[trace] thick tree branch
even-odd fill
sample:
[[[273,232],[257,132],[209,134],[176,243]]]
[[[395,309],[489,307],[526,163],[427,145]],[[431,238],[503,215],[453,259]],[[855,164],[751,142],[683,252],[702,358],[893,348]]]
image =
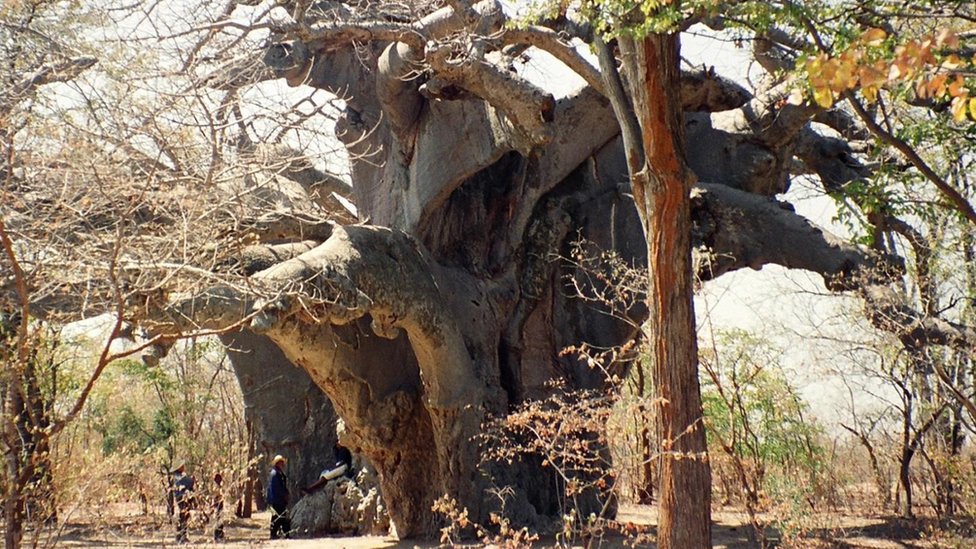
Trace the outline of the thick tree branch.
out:
[[[427,41],[444,39],[466,27],[468,23],[467,19],[472,16],[478,24],[489,32],[497,32],[501,27],[506,18],[495,0],[486,0],[472,5],[467,16],[458,16],[452,7],[445,7],[423,17],[413,24],[409,24],[376,20],[350,23],[319,23],[308,26],[299,25],[284,29],[287,34],[307,43],[310,47],[327,49],[331,47],[356,42],[364,43],[373,41],[406,43],[417,52],[423,54]]]
[[[412,222],[415,218],[419,234],[423,234],[449,196],[470,177],[516,148],[510,137],[496,133],[497,122],[493,122],[483,108],[477,108],[469,102],[452,102],[435,104],[434,109],[451,109],[443,113],[454,122],[446,127],[436,127],[420,136],[411,174],[413,179],[423,183],[409,187],[405,203],[409,206],[416,204],[416,212],[405,216]],[[578,167],[580,158],[588,158],[614,138],[619,130],[607,100],[588,86],[557,101],[551,126],[552,138],[549,143],[538,149],[532,185],[528,185],[518,203],[530,205],[557,186]],[[533,211],[533,207],[517,208],[511,225],[514,232],[520,235]],[[486,124],[493,132],[468,132],[464,129],[477,124]],[[445,170],[444,155],[453,155],[452,170]]]
[[[154,334],[164,335],[168,339],[174,339],[184,335],[203,332],[222,333],[239,329],[253,317],[252,307],[254,299],[246,288],[226,285],[217,285],[189,296],[172,298],[167,302],[160,301],[164,296],[153,294],[137,294],[129,299],[127,317],[134,319]]]
[[[706,245],[706,255],[698,257],[698,273],[703,280],[710,280],[728,272],[746,267],[759,269],[766,264],[773,263],[789,268],[803,269],[820,274],[828,288],[835,291],[858,289],[862,284],[884,282],[897,267],[869,250],[852,245],[845,240],[830,234],[795,213],[789,204],[717,184],[700,184],[693,197],[696,241]]]
[[[320,218],[297,212],[285,212],[277,211],[267,213],[253,219],[244,220],[242,224],[245,229],[253,233],[263,242],[288,240],[297,241],[307,240],[324,241],[328,239],[336,225],[334,221]]]
[[[805,165],[819,176],[824,187],[828,192],[841,191],[844,185],[852,181],[869,177],[873,172],[872,168],[861,163],[855,155],[847,141],[823,135],[808,126],[801,131],[796,140],[795,149],[796,156],[802,160]]]
[[[903,296],[888,285],[904,268],[890,257],[885,257],[871,250],[853,245],[819,228],[795,213],[789,205],[717,184],[700,184],[693,197],[696,243],[706,245],[697,255],[699,278],[708,280],[744,267],[756,269],[771,263],[789,268],[802,269],[821,274],[827,288],[833,291],[854,291],[864,299],[868,318],[875,327],[892,334],[918,348],[928,345],[944,345],[963,350],[976,349],[976,328],[948,321],[917,311],[906,303]]]
[[[57,62],[44,64],[33,72],[14,82],[7,92],[0,96],[0,117],[5,116],[20,102],[29,97],[40,87],[52,83],[69,81],[77,77],[85,70],[91,67],[98,61],[94,57],[80,56]]]
[[[781,147],[790,142],[802,128],[806,126],[814,115],[822,111],[821,107],[805,102],[799,105],[794,105],[786,100],[795,85],[792,81],[786,81],[755,97],[737,110],[732,122],[736,128],[741,130],[750,129],[758,138],[771,147]]]
[[[451,408],[480,401],[480,386],[456,323],[442,306],[444,299],[431,275],[429,263],[415,243],[401,232],[368,226],[338,227],[324,244],[304,254],[256,274],[253,278],[265,291],[282,297],[259,301],[255,308],[261,311],[250,327],[275,339],[287,337],[290,322],[344,324],[369,315],[374,333],[392,339],[402,330],[407,334],[421,369],[428,401],[436,408]]]
[[[394,42],[387,46],[378,59],[377,66],[376,94],[393,134],[397,138],[404,161],[412,155],[414,140],[414,127],[423,105],[423,98],[418,90],[418,85],[424,70],[423,60],[416,49],[403,42]]]
[[[822,109],[807,105],[791,105],[785,100],[791,89],[790,83],[783,83],[754,98],[740,108],[713,113],[701,112],[686,113],[685,124],[688,163],[702,181],[720,181],[740,189],[770,196],[783,192],[788,188],[790,172],[793,166],[793,149],[796,137],[808,124],[813,115]]]
[[[565,40],[560,34],[548,28],[540,26],[528,26],[524,28],[507,29],[501,39],[506,43],[511,44],[515,43],[532,45],[551,54],[584,79],[595,90],[604,94],[604,81],[600,71],[595,67],[583,56],[579,52],[570,41]]]
[[[380,21],[371,22],[333,23],[325,23],[315,24],[309,27],[299,27],[291,29],[288,34],[309,45],[311,49],[324,50],[353,43],[367,43],[375,41],[384,42],[402,42],[409,45],[418,51],[423,51],[426,38],[418,29],[410,25]]]
[[[549,124],[553,119],[555,101],[552,95],[516,74],[488,61],[470,57],[452,58],[454,48],[444,45],[430,49],[427,59],[431,67],[440,78],[467,90],[484,99],[490,104],[506,114],[512,122],[528,139],[530,146],[539,146],[549,142],[552,136],[552,131]]]
[[[255,245],[244,248],[239,255],[228,259],[225,263],[219,266],[218,270],[249,276],[272,267],[277,264],[307,252],[319,245],[321,241],[308,240],[300,242],[272,245]]]
[[[740,108],[753,98],[750,92],[738,84],[715,73],[714,68],[698,70],[686,70],[681,73],[681,99],[682,109],[686,112],[705,111],[712,112],[723,111]]]
[[[976,331],[973,327],[921,314],[906,303],[903,296],[889,287],[880,285],[868,285],[860,291],[868,301],[866,309],[867,316],[875,327],[895,335],[912,348],[921,348],[927,345],[945,345],[971,353],[976,346]]]

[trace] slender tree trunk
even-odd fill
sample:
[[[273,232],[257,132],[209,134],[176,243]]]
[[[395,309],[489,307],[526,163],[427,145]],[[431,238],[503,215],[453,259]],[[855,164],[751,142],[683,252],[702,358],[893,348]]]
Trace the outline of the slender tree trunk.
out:
[[[5,549],[16,549],[20,547],[23,534],[24,510],[24,496],[21,461],[23,454],[23,444],[18,432],[16,423],[22,403],[22,399],[14,379],[7,383],[4,411],[4,430],[5,472],[6,476],[4,502]]]
[[[711,546],[710,523],[710,468],[707,457],[698,374],[697,346],[694,316],[690,238],[690,192],[692,177],[684,163],[681,111],[677,102],[679,41],[676,34],[668,35],[650,35],[636,44],[638,82],[633,84],[635,109],[641,126],[646,163],[645,170],[633,178],[634,198],[646,229],[648,252],[648,292],[650,357],[656,397],[661,404],[657,418],[659,441],[661,446],[659,501],[658,547],[662,549],[697,549]]]
[[[910,472],[911,461],[913,460],[915,451],[910,434],[912,411],[909,406],[904,413],[903,421],[902,446],[899,467],[899,482],[902,488],[904,495],[901,512],[903,517],[908,518],[913,518],[913,497]]]
[[[645,422],[640,428],[641,463],[642,477],[638,491],[638,501],[642,504],[648,504],[652,503],[654,495],[655,476],[653,463],[654,457],[653,442],[650,428]],[[647,418],[645,414],[640,421],[647,422]]]
[[[641,404],[635,417],[635,426],[639,432],[640,462],[641,477],[637,482],[636,496],[639,503],[644,504],[650,504],[653,500],[656,481],[654,467],[654,460],[655,450],[652,429],[652,417],[648,408]],[[646,378],[644,365],[639,362],[636,365],[636,393],[642,400],[648,396],[648,383]]]
[[[50,453],[50,441],[48,430],[50,423],[49,406],[41,392],[38,369],[40,359],[33,355],[26,365],[23,381],[25,388],[26,400],[19,425],[24,444],[24,476],[26,480],[25,493],[25,512],[27,520],[39,524],[51,524],[57,517]]]
[[[242,483],[242,492],[238,503],[237,516],[243,518],[249,518],[252,516],[253,503],[253,498],[255,487],[255,482],[257,475],[257,469],[253,462],[256,453],[255,448],[256,446],[253,425],[250,421],[246,421],[246,427],[248,446],[248,456],[249,464]]]
[[[7,365],[12,376],[6,381],[4,404],[4,443],[6,484],[4,498],[5,548],[10,549],[21,547],[25,521],[39,524],[46,523],[56,516],[51,479],[51,471],[48,436],[44,429],[49,424],[47,410],[38,383],[35,356],[29,356],[23,366]]]
[[[875,482],[881,498],[883,507],[888,508],[891,504],[891,493],[890,486],[888,481],[889,477],[885,473],[878,459],[874,446],[870,441],[869,432],[854,429],[842,424],[840,425],[854,435],[855,435],[868,454],[870,465],[875,477]]]

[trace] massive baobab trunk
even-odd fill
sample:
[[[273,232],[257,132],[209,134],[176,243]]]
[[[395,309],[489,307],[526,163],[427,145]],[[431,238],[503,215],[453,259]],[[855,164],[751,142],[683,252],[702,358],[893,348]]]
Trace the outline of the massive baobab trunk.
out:
[[[558,512],[559,496],[548,474],[528,463],[482,465],[477,437],[484,421],[527,399],[545,396],[556,378],[573,388],[598,388],[604,380],[583,361],[560,353],[569,344],[619,345],[635,337],[633,327],[572,296],[564,282],[571,269],[557,258],[568,254],[570,243],[581,238],[620,253],[625,260],[644,267],[648,251],[631,189],[619,125],[599,71],[550,28],[505,29],[505,17],[497,3],[457,1],[413,20],[415,13],[376,17],[369,6],[335,4],[319,14],[310,10],[276,35],[263,56],[267,69],[207,80],[212,86],[240,86],[244,74],[327,90],[346,101],[335,131],[350,157],[353,200],[360,223],[342,226],[324,220],[323,203],[312,198],[317,182],[284,173],[307,194],[306,207],[275,211],[246,225],[259,242],[227,267],[249,277],[246,291],[221,287],[169,307],[173,318],[195,318],[198,324],[222,325],[247,316],[248,329],[276,346],[284,359],[305,371],[346,423],[350,446],[376,466],[392,522],[400,536],[433,536],[440,522],[431,505],[442,494],[454,498],[480,522],[500,504],[485,495],[492,485],[516,488],[505,509],[521,524]],[[757,98],[706,71],[687,75],[657,91],[682,106],[688,161],[700,181],[687,201],[685,184],[655,199],[691,214],[690,233],[701,279],[772,262],[820,272],[833,290],[872,286],[874,278],[853,276],[878,265],[876,256],[831,237],[770,197],[785,190],[796,156],[832,186],[862,176],[846,149],[808,129],[819,108],[785,103],[788,87],[780,86]],[[530,46],[545,50],[580,74],[588,85],[558,97],[520,76],[515,59]],[[667,267],[670,254],[687,254],[686,235],[658,251],[651,268]],[[696,386],[687,374],[672,387],[675,398],[697,407]],[[693,332],[693,318],[685,311],[676,325],[655,328]],[[673,317],[670,298],[655,304],[654,320]],[[707,474],[695,477],[695,493],[707,491]],[[675,435],[693,421],[682,415],[672,427]],[[688,278],[689,267],[680,261],[673,277]],[[693,352],[674,359],[693,362]],[[645,229],[665,220],[645,220]]]
[[[476,436],[487,416],[503,413],[525,399],[546,395],[548,380],[561,379],[576,389],[600,387],[603,376],[560,350],[572,344],[620,345],[635,336],[633,328],[570,296],[564,280],[570,269],[559,260],[580,237],[621,253],[627,261],[644,265],[646,252],[641,225],[629,191],[627,169],[609,101],[589,87],[559,98],[537,97],[534,121],[513,123],[517,116],[461,89],[466,80],[440,84],[439,95],[431,95],[434,79],[409,79],[411,47],[377,40],[355,49],[323,38],[279,44],[269,49],[265,60],[290,82],[341,92],[348,104],[336,132],[350,152],[354,198],[364,226],[296,225],[292,235],[274,223],[275,262],[259,261],[245,270],[265,298],[248,307],[262,311],[249,327],[270,339],[327,394],[346,423],[352,447],[375,464],[392,520],[400,536],[433,535],[439,523],[430,506],[441,495],[450,495],[480,520],[492,509],[484,491],[493,485],[514,485],[517,498],[505,507],[523,523],[557,512],[558,499],[548,475],[527,465],[482,468]],[[768,215],[770,224],[798,223],[789,211],[743,191],[702,188],[695,200],[709,219],[721,214],[723,206],[715,197],[733,198]],[[871,260],[852,249],[853,261],[832,266],[839,275]],[[725,259],[711,263],[712,275],[746,265]],[[707,221],[699,232],[702,246],[730,236],[710,234]],[[276,243],[289,236],[307,243],[287,249]],[[807,237],[821,236],[811,227]],[[747,227],[738,236],[749,239]]]
[[[292,494],[299,494],[302,487],[312,483],[319,471],[333,464],[333,446],[336,441],[336,416],[332,404],[305,371],[291,363],[276,345],[267,338],[245,330],[221,336],[241,388],[245,406],[245,417],[251,424],[255,434],[256,450],[267,458],[260,462],[270,469],[269,459],[276,454],[285,455],[288,459]]]
[[[681,368],[666,396],[683,409],[661,424],[662,439],[672,438],[696,420],[693,340],[693,318],[686,308],[690,271],[705,281],[735,269],[775,263],[820,273],[832,291],[860,291],[874,324],[914,343],[974,346],[976,330],[913,311],[890,287],[877,255],[829,236],[775,199],[795,173],[816,174],[832,192],[871,173],[842,139],[825,137],[810,124],[815,117],[847,138],[869,133],[847,114],[789,100],[790,83],[782,82],[754,95],[706,70],[678,74],[678,51],[666,56],[672,76],[647,98],[672,106],[668,123],[644,137],[672,147],[651,162],[680,160],[679,125],[683,124],[685,161],[700,183],[691,187],[679,166],[655,165],[646,170],[671,179],[665,193],[631,184],[637,114],[619,109],[624,88],[643,84],[636,74],[617,74],[627,64],[626,39],[603,45],[593,29],[563,13],[536,25],[510,25],[502,6],[493,0],[274,2],[224,2],[218,20],[171,29],[175,51],[157,56],[190,71],[261,42],[260,55],[251,50],[209,76],[166,88],[198,91],[160,111],[150,109],[118,133],[98,105],[112,101],[86,95],[89,123],[62,124],[73,137],[60,149],[47,126],[36,137],[48,162],[36,175],[20,168],[35,142],[12,140],[19,130],[5,133],[4,186],[16,200],[0,201],[0,236],[17,235],[17,245],[5,242],[4,266],[22,253],[45,287],[28,293],[25,278],[0,267],[0,298],[24,303],[24,320],[52,309],[84,316],[109,310],[121,321],[141,322],[156,344],[211,328],[225,335],[264,451],[291,453],[293,480],[306,481],[321,466],[333,434],[333,413],[345,419],[349,445],[375,465],[392,520],[401,536],[432,536],[440,524],[431,506],[442,494],[454,498],[480,523],[501,504],[487,488],[513,486],[505,509],[519,525],[559,512],[561,488],[535,463],[480,465],[479,432],[485,419],[550,392],[550,379],[572,388],[600,387],[603,375],[561,350],[570,345],[614,346],[634,338],[634,323],[617,320],[566,289],[570,243],[582,237],[649,271],[651,307],[633,313],[648,316],[664,343],[658,366]],[[315,91],[310,112],[290,109],[274,132],[258,128],[276,117],[250,116],[246,87],[273,78],[329,93],[345,110],[336,122],[336,145],[348,153],[351,185],[321,173],[293,152],[312,131],[288,143],[289,132],[324,111]],[[95,62],[86,56],[49,64],[45,52],[0,100],[0,115],[7,116],[41,86],[69,79]],[[583,77],[577,89],[556,91],[532,79],[524,61],[544,54]],[[702,503],[708,475],[695,473],[677,491]],[[94,151],[103,162],[81,179],[73,161],[88,164]],[[646,243],[643,235],[675,228],[677,238]],[[600,49],[599,71],[581,51],[583,42]],[[91,384],[65,418],[78,416]],[[707,529],[705,512],[684,517]],[[46,38],[49,32],[24,31],[22,37]],[[116,179],[104,179],[106,166],[118,168]],[[30,105],[24,120],[44,112]]]
[[[572,344],[620,345],[635,336],[633,328],[574,298],[564,284],[569,268],[559,260],[580,237],[621,253],[628,262],[645,264],[646,251],[641,226],[629,189],[627,170],[610,102],[590,86],[556,99],[487,60],[450,63],[438,69],[436,52],[426,52],[434,75],[416,78],[418,44],[377,39],[352,48],[342,30],[326,27],[299,40],[278,43],[268,50],[264,60],[292,85],[309,85],[343,94],[347,105],[336,131],[350,153],[354,200],[364,225],[338,226],[304,221],[272,223],[262,238],[269,243],[246,270],[262,298],[241,311],[261,311],[249,326],[275,343],[289,361],[305,370],[345,421],[352,450],[363,454],[376,466],[392,521],[401,536],[432,535],[440,524],[431,504],[443,494],[454,498],[480,521],[498,504],[485,496],[490,486],[514,485],[516,497],[505,507],[521,524],[556,514],[559,500],[549,475],[529,464],[482,467],[476,436],[487,416],[504,413],[522,400],[546,395],[548,382],[559,378],[575,389],[600,387],[603,376],[560,350]],[[773,225],[798,223],[789,211],[742,191],[702,188],[695,201],[709,220],[722,214],[721,196],[762,211]],[[736,167],[729,162],[738,187],[748,187],[761,177],[781,178],[779,173],[754,174],[755,162]],[[459,23],[439,10],[419,26],[432,33],[447,32],[436,24]],[[741,106],[737,88],[719,86],[718,102]],[[831,266],[840,275],[871,259],[852,249],[853,261]],[[688,91],[690,104],[698,100],[710,77],[699,75]],[[730,236],[712,233],[706,218],[698,235],[703,246]],[[725,259],[711,263],[712,275],[747,264]],[[709,138],[734,140],[731,131]],[[822,236],[811,227],[806,236],[816,239]],[[749,228],[733,234],[748,240]],[[302,245],[279,244],[289,237]]]

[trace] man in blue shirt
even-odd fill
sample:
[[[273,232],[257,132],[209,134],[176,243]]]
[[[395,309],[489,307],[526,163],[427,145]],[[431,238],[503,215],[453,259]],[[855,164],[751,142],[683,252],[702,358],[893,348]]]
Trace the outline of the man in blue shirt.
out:
[[[176,539],[177,543],[184,543],[188,541],[187,526],[190,516],[190,510],[192,502],[192,492],[194,488],[194,478],[186,474],[185,465],[180,463],[177,468],[171,471],[174,476],[172,482],[173,500],[178,513],[177,534]]]
[[[272,461],[272,467],[269,478],[266,499],[272,510],[270,530],[271,539],[277,539],[281,537],[290,538],[290,520],[287,514],[288,495],[287,478],[284,472],[284,468],[286,461],[282,455],[276,455]]]

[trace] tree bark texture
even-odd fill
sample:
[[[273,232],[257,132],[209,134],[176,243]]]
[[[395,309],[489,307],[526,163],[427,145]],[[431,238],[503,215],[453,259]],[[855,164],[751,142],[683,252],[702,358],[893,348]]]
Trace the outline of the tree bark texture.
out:
[[[636,45],[639,80],[632,84],[637,114],[641,125],[646,162],[645,170],[632,180],[635,200],[646,228],[648,271],[649,346],[655,398],[658,402],[657,420],[660,451],[658,546],[663,549],[689,549],[711,547],[710,495],[711,485],[698,376],[698,362],[692,286],[690,184],[693,177],[684,165],[681,114],[675,94],[678,87],[678,35],[649,35]]]
[[[417,91],[423,82],[397,78],[410,51],[374,43],[356,50],[310,41],[301,83],[345,93],[347,108],[336,129],[351,156],[353,191],[360,216],[372,225],[300,230],[304,243],[250,277],[272,297],[254,305],[264,311],[250,327],[277,345],[287,361],[304,369],[347,423],[352,451],[365,455],[377,468],[392,521],[401,537],[435,535],[440,520],[430,509],[434,500],[447,493],[482,521],[498,505],[484,495],[489,487],[513,485],[516,495],[505,507],[523,525],[559,514],[558,488],[544,471],[530,465],[479,466],[481,451],[474,441],[484,417],[503,413],[523,400],[549,395],[548,382],[558,378],[574,388],[598,388],[603,382],[602,374],[560,351],[583,341],[602,346],[618,345],[636,336],[632,327],[571,296],[564,284],[573,271],[557,259],[569,255],[570,243],[581,236],[639,266],[651,263],[654,338],[668,342],[656,350],[656,378],[666,385],[665,430],[673,452],[703,452],[691,292],[691,182],[681,160],[681,107],[674,44],[665,45],[672,72],[642,92],[660,110],[646,122],[649,164],[646,183],[628,186],[627,166],[610,102],[587,87],[554,100],[547,140],[530,146],[518,127],[490,103],[476,97],[425,97]],[[709,261],[705,278],[744,267],[758,268],[767,262],[796,262],[838,279],[873,260],[868,254],[835,240],[779,204],[741,187],[769,188],[764,184],[696,188],[695,246],[723,261]],[[672,503],[683,496],[707,502],[708,470],[704,459],[675,460],[672,453],[663,463],[682,481],[667,488],[671,505],[664,518],[682,526],[679,539],[708,540],[708,503],[691,514]],[[769,239],[770,230],[809,244]],[[659,233],[648,245],[642,237],[645,229]],[[279,222],[272,237],[284,239],[286,230]],[[714,143],[699,135],[695,146],[708,147]],[[651,57],[647,66],[659,70],[657,57]],[[762,227],[743,220],[762,218]],[[726,152],[733,171],[735,153]],[[750,163],[743,173],[758,173]]]
[[[330,401],[304,370],[291,363],[270,339],[247,330],[221,336],[242,391],[245,407],[245,417],[253,430],[257,454],[263,456],[259,468],[263,472],[271,469],[270,459],[279,453],[288,459],[289,492],[296,495],[301,494],[301,488],[313,482],[324,468],[333,465],[333,446],[336,441],[336,414]],[[252,504],[249,496],[246,504]]]
[[[606,87],[587,69],[589,86],[554,98],[524,81],[500,52],[474,48],[471,58],[427,46],[419,37],[442,38],[467,23],[442,7],[401,33],[379,21],[369,29],[325,24],[270,47],[265,60],[277,77],[341,94],[347,106],[335,129],[351,158],[352,194],[362,223],[344,226],[284,218],[252,228],[260,240],[245,271],[255,296],[234,297],[222,288],[200,296],[201,308],[178,310],[180,318],[212,307],[228,309],[214,318],[254,314],[248,330],[279,353],[269,362],[245,353],[234,359],[239,375],[250,376],[254,387],[277,376],[287,380],[270,399],[254,400],[254,418],[271,446],[293,448],[304,471],[313,469],[309,438],[267,434],[277,423],[304,433],[309,419],[329,416],[304,390],[309,381],[325,394],[347,426],[349,447],[375,465],[396,532],[405,537],[436,535],[441,519],[431,511],[432,502],[447,493],[482,523],[500,504],[486,495],[491,487],[513,486],[515,496],[505,507],[518,525],[560,515],[559,487],[536,463],[481,465],[477,440],[484,418],[503,414],[524,401],[549,395],[553,379],[580,389],[603,387],[603,374],[561,351],[582,342],[605,347],[635,338],[634,324],[650,318],[654,380],[662,400],[658,433],[667,445],[660,461],[663,547],[704,547],[709,541],[709,475],[702,428],[692,298],[692,272],[706,279],[737,269],[775,263],[818,271],[833,289],[852,289],[852,277],[881,263],[876,255],[828,235],[770,196],[784,189],[795,148],[782,140],[802,130],[810,113],[797,109],[777,118],[777,97],[754,98],[705,74],[698,79],[715,92],[680,83],[676,37],[652,36],[631,47],[641,75],[628,74],[642,133],[646,166],[631,179],[612,104],[598,90]],[[560,260],[580,236],[649,271],[647,303],[626,323],[571,295],[565,283],[573,268]],[[858,174],[835,166],[847,156],[810,134],[802,150],[816,170],[840,180]],[[314,411],[288,420],[272,411],[286,398],[304,402]],[[962,326],[930,325],[930,334],[976,341]],[[472,9],[484,11],[483,32],[501,30],[490,1]],[[552,34],[529,29],[511,33],[553,48]],[[693,188],[691,171],[710,179]],[[683,130],[691,134],[685,166]],[[418,58],[429,71],[417,76]],[[578,64],[569,51],[558,58]]]

